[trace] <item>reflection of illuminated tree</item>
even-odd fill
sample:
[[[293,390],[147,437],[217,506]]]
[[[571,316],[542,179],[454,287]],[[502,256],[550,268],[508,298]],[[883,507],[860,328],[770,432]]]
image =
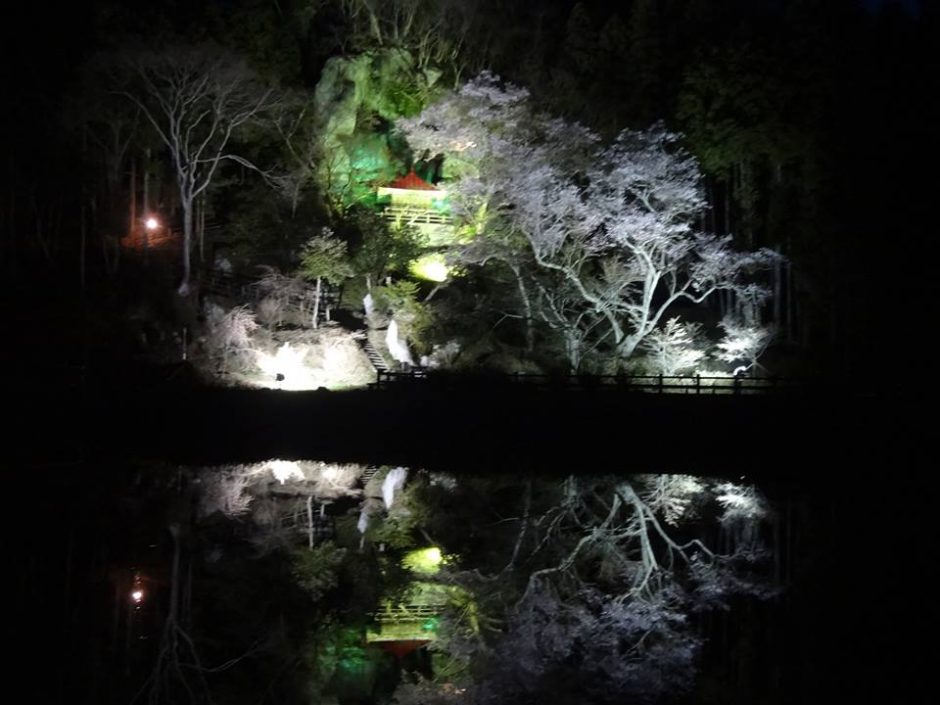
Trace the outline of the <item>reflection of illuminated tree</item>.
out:
[[[767,587],[755,576],[764,557],[759,529],[768,509],[758,493],[750,488],[685,476],[569,478],[555,487],[542,482],[524,484],[514,518],[504,520],[516,528],[497,548],[505,562],[484,567],[464,564],[449,577],[474,595],[471,611],[466,604],[446,615],[438,648],[455,653],[473,664],[472,671],[479,674],[474,701],[492,703],[549,700],[553,702],[653,702],[689,689],[694,681],[695,660],[701,641],[689,618],[696,612],[724,606],[733,594],[764,595]],[[727,551],[720,553],[702,539],[710,525],[721,527],[727,537]]]
[[[317,603],[326,629],[350,627],[357,617],[339,617],[376,611],[388,599],[388,619],[397,616],[414,630],[433,629],[436,636],[427,646],[435,655],[435,682],[396,691],[397,701],[502,703],[539,701],[616,703],[661,701],[690,689],[694,681],[696,659],[704,637],[693,622],[695,613],[726,607],[733,596],[767,596],[768,586],[761,576],[766,555],[760,536],[769,509],[756,489],[727,482],[672,475],[570,477],[561,481],[453,477],[412,472],[389,508],[380,496],[391,473],[368,474],[361,466],[275,460],[265,464],[226,469],[220,483],[204,482],[203,491],[213,494],[204,505],[223,512],[235,506],[240,525],[250,515],[254,545],[273,557],[286,550],[294,579]],[[327,536],[316,532],[325,504],[357,500],[370,519],[367,526],[353,527],[354,512],[346,511],[345,529]],[[325,653],[318,657],[317,668],[336,669]],[[349,612],[347,591],[355,592],[356,610]],[[382,543],[384,551],[366,550]]]

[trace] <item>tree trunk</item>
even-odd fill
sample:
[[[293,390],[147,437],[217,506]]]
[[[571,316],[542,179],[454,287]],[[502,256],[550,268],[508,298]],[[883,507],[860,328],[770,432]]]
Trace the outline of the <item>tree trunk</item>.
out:
[[[619,355],[621,358],[630,359],[633,355],[640,341],[640,338],[636,336],[626,336],[620,343],[618,347]]]
[[[796,327],[798,324],[796,317],[796,306],[794,284],[791,264],[788,260],[784,265],[785,278],[786,284],[786,320],[787,342],[793,342],[797,339],[796,334]]]
[[[526,352],[530,353],[534,351],[534,324],[530,298],[519,268],[514,265],[510,265],[510,268],[514,273],[525,313],[525,328]]]
[[[316,287],[312,320],[312,325],[314,329],[318,329],[318,320],[320,303],[322,288],[322,278],[317,276],[316,283]]]
[[[169,531],[173,540],[173,557],[171,573],[170,594],[168,612],[168,621],[175,625],[177,621],[179,610],[180,556],[181,558],[180,531],[180,527],[176,524],[170,524]]]
[[[196,228],[198,236],[199,250],[199,262],[202,266],[205,261],[205,199],[201,197],[196,201]]]
[[[568,330],[565,334],[566,350],[571,374],[577,374],[580,368],[581,355],[579,334],[575,331]]]
[[[182,198],[183,220],[183,232],[182,255],[183,275],[178,291],[179,295],[184,296],[188,296],[190,292],[191,270],[190,252],[191,248],[193,233],[193,199],[191,195],[187,195]]]
[[[138,231],[137,214],[136,181],[136,160],[132,159],[130,164],[129,187],[129,191],[128,195],[129,201],[129,229],[128,234],[133,243],[134,234]]]
[[[84,193],[82,195],[80,211],[80,239],[79,262],[79,275],[80,291],[84,297],[86,286],[86,244],[87,238],[86,207]]]
[[[751,169],[751,164],[744,160],[740,165],[738,171],[739,178],[738,191],[742,209],[742,222],[744,231],[745,241],[747,249],[753,249],[755,241],[754,225],[755,211],[751,189],[752,180]]]
[[[725,229],[723,234],[727,235],[731,234],[733,226],[732,217],[732,193],[734,178],[734,165],[732,164],[729,169],[729,174],[725,185],[724,200],[724,223]]]
[[[778,330],[781,328],[783,315],[782,311],[782,307],[784,264],[782,260],[777,260],[774,269],[773,313],[773,319],[774,325]]]
[[[312,494],[307,499],[306,503],[308,531],[308,548],[312,550],[314,543],[314,523],[313,525]]]
[[[145,159],[143,172],[142,195],[142,199],[141,206],[144,216],[150,216],[150,202],[149,185],[151,152],[148,147],[145,151]]]

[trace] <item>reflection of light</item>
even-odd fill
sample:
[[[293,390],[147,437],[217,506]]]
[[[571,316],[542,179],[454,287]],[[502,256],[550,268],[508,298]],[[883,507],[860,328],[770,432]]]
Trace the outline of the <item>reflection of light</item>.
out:
[[[291,479],[304,480],[304,475],[298,463],[293,461],[272,460],[265,464],[271,471],[277,480],[282,484]]]
[[[145,222],[145,227],[149,230],[155,230],[159,227],[159,223],[157,219],[153,217],[148,217]]]
[[[136,588],[131,594],[131,598],[133,602],[138,604],[142,602],[144,594],[142,590]]]
[[[423,256],[414,261],[410,265],[410,269],[413,275],[422,279],[435,282],[444,282],[449,277],[450,269],[446,264],[443,255],[436,253],[432,253]]]
[[[290,343],[284,343],[273,356],[261,351],[256,351],[257,357],[257,364],[264,374],[265,378],[263,382],[264,386],[273,387],[286,390],[294,390],[315,389],[317,385],[311,370],[304,365],[306,350],[292,347]]]

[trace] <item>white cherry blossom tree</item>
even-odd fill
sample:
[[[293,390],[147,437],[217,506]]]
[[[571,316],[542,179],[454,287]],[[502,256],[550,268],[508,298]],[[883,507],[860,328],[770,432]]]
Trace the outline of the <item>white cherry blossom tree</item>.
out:
[[[753,279],[756,272],[772,266],[779,257],[774,251],[740,252],[733,249],[731,239],[698,232],[692,227],[705,207],[698,164],[679,146],[679,137],[658,124],[644,131],[624,131],[608,145],[582,125],[549,117],[535,109],[526,90],[502,83],[492,74],[484,74],[401,126],[413,148],[446,154],[453,183],[448,184],[453,211],[469,244],[460,253],[465,263],[504,262],[517,278],[522,318],[556,318],[551,328],[564,334],[566,350],[571,350],[572,330],[590,331],[589,346],[602,342],[620,358],[630,358],[680,301],[699,305],[720,290],[731,291],[759,305],[769,293]],[[538,312],[533,305],[533,291],[548,291],[562,287],[577,294],[577,304]],[[556,324],[563,307],[568,325]],[[574,370],[581,356],[568,354]]]

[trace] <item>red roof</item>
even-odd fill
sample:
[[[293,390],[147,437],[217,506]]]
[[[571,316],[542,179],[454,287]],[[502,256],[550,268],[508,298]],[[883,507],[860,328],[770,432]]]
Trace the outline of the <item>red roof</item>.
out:
[[[438,190],[434,186],[421,178],[412,169],[409,173],[394,180],[390,185],[391,188],[413,190]]]

